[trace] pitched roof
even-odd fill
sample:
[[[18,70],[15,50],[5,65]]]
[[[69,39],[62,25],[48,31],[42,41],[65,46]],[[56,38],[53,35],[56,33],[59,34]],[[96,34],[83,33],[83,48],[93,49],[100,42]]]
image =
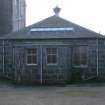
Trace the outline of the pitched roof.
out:
[[[41,21],[30,26],[25,28],[22,30],[21,31],[12,33],[5,36],[5,38],[12,39],[44,39],[59,38],[95,38],[99,37],[101,38],[105,38],[104,36],[99,34],[95,32],[80,26],[74,23],[70,22],[55,15],[53,16],[52,16]],[[75,30],[71,31],[58,31],[60,30],[56,31],[37,31],[31,32],[31,29],[36,29],[39,28],[72,28]]]

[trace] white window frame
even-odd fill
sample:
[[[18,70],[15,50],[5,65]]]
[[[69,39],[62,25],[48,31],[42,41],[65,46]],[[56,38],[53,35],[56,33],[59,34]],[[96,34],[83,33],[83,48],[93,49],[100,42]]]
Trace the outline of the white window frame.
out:
[[[54,49],[53,48],[53,47],[51,48],[52,47],[47,47],[49,48],[46,48],[46,64],[49,65],[57,65],[58,63],[58,49],[59,48],[54,48],[55,49],[56,49],[56,54],[48,54],[51,55],[56,55],[56,63],[48,63],[47,59],[48,55],[47,50],[48,49]]]
[[[79,46],[75,46],[74,48],[79,47],[80,48],[80,47],[86,47],[87,53],[86,52],[87,60],[86,60],[86,65],[81,64],[81,59],[82,59],[81,54],[80,54],[80,65],[76,65],[74,64],[74,56],[76,56],[74,55],[74,51],[73,50],[72,63],[73,63],[73,67],[75,67],[75,68],[80,68],[81,67],[81,68],[87,68],[88,67],[88,59],[89,57],[88,57],[88,46],[87,45],[79,45]],[[80,52],[80,53],[82,53]]]
[[[26,52],[26,64],[29,66],[34,65],[38,65],[38,49],[36,48],[29,48],[25,49],[28,51],[28,50],[32,49],[36,49],[36,53],[30,54],[27,53],[29,52]],[[28,63],[28,56],[36,56],[37,57],[36,60],[37,60],[36,63]]]

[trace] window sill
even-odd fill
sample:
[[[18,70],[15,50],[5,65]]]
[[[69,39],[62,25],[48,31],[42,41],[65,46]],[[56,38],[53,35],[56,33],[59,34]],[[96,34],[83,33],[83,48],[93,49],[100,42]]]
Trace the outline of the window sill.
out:
[[[28,66],[37,66],[37,64],[25,64]]]
[[[84,66],[72,66],[75,68],[88,68],[88,65]]]
[[[46,64],[49,66],[57,66],[59,64],[55,64],[51,63],[53,64]]]

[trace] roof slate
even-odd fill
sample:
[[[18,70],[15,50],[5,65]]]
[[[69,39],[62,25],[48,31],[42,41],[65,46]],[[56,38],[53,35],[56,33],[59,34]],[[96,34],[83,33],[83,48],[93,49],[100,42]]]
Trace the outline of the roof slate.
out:
[[[74,23],[68,21],[60,17],[53,15],[55,16],[52,16],[41,21],[25,28],[19,31],[20,32],[16,32],[6,35],[5,38],[8,39],[47,39],[51,38],[49,39],[54,38],[54,39],[57,38],[97,38],[97,37],[101,38],[105,38],[104,36],[99,34],[95,32],[80,26]],[[74,28],[74,31],[47,31],[49,32],[44,31],[38,32],[37,31],[33,32],[29,31],[33,28],[67,28],[69,27]]]

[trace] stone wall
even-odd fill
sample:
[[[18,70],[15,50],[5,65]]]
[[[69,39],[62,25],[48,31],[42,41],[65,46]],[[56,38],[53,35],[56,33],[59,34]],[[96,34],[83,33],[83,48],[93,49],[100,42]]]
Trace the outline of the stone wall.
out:
[[[67,40],[27,40],[5,40],[5,75],[14,80],[21,81],[25,82],[25,81],[29,82],[42,83],[55,83],[66,82],[66,81],[70,82],[73,77],[72,75],[76,75],[77,72],[80,73],[81,79],[83,75],[84,76],[83,79],[87,79],[93,77],[97,77],[97,40],[95,39],[79,39],[71,40],[67,39]],[[88,67],[84,68],[77,68],[73,67],[72,62],[72,50],[74,46],[76,46],[77,45],[87,45],[88,47]],[[105,75],[105,58],[104,60],[105,54],[105,49],[104,40],[102,39],[99,40],[98,49],[99,49],[98,54],[98,76],[104,79]],[[26,62],[26,49],[28,48],[37,48],[38,50],[38,64],[36,65],[27,65]],[[52,48],[50,47],[57,48],[58,50],[57,65],[47,65],[46,62],[46,48]],[[2,45],[0,49],[1,53],[2,53]],[[2,63],[2,56],[1,58],[1,65]]]

